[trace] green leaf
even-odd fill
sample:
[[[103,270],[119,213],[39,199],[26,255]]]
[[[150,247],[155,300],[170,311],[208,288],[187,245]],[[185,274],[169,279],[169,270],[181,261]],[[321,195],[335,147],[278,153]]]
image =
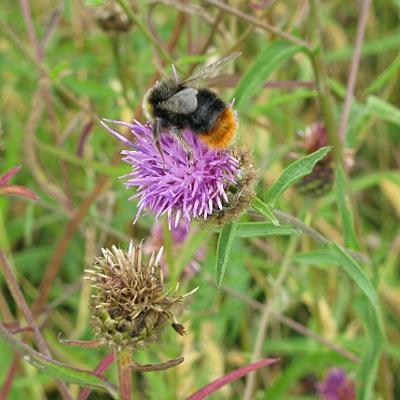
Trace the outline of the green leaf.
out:
[[[378,314],[376,312],[364,298],[360,298],[355,302],[355,307],[359,315],[362,319],[365,327],[368,333],[368,341],[357,371],[356,382],[363,382],[358,388],[358,394],[357,398],[363,400],[370,400],[370,395],[373,391],[373,387],[377,374],[378,366],[384,343],[385,342],[381,325]]]
[[[65,60],[63,60],[63,61],[54,66],[50,72],[50,79],[53,81],[57,80],[63,72],[71,68],[70,62]]]
[[[392,77],[394,75],[398,73],[400,65],[400,51],[398,54],[388,68],[387,68],[365,89],[366,93],[369,93],[374,92],[381,88],[388,83],[388,82]]]
[[[306,264],[313,265],[320,267],[324,265],[328,265],[330,266],[333,264],[338,265],[338,262],[335,257],[325,251],[314,251],[300,252],[293,255],[292,257],[292,261]]]
[[[400,36],[400,32],[397,31],[393,34],[383,36],[381,35],[375,39],[369,40],[364,42],[361,51],[361,55],[362,57],[379,54],[383,53],[384,54],[392,50],[398,51],[399,47]],[[343,61],[351,60],[354,55],[354,44],[350,42],[348,46],[335,51],[331,51],[324,55],[324,61],[328,63],[335,63]],[[395,0],[398,2],[400,0]]]
[[[216,273],[216,282],[218,289],[221,285],[229,258],[230,252],[235,235],[237,223],[225,224],[220,233],[217,245],[217,250]]]
[[[367,101],[368,111],[371,115],[376,117],[384,121],[395,124],[395,125],[400,126],[400,109],[385,101],[375,96],[368,96]]]
[[[272,73],[278,69],[281,65],[295,54],[303,49],[303,47],[282,41],[276,41],[267,45],[265,48],[247,69],[237,85],[233,96],[236,100],[235,104],[235,108],[239,111],[247,107],[250,102],[249,100],[253,95],[261,90],[263,84],[268,80]]]
[[[264,399],[279,400],[288,400],[288,393],[295,383],[301,380],[301,378],[325,369],[327,367],[334,365],[342,365],[347,360],[341,355],[332,351],[330,352],[323,349],[323,348],[318,351],[314,350],[314,353],[303,355],[305,351],[304,348],[307,345],[303,343],[303,349],[295,350],[302,353],[290,354],[294,357],[290,364],[286,366],[284,372],[275,380],[271,384],[266,391]]]
[[[235,237],[245,237],[245,238],[266,236],[283,235],[299,235],[299,231],[295,229],[289,225],[278,227],[274,224],[269,222],[249,222],[247,223],[238,223],[236,231]]]
[[[311,173],[316,163],[325,157],[327,153],[331,150],[332,146],[328,146],[322,148],[315,152],[296,161],[288,166],[283,172],[275,183],[269,189],[266,194],[265,199],[272,209],[275,209],[280,198],[289,187],[305,176]]]
[[[83,81],[77,79],[71,76],[69,76],[62,79],[62,82],[71,90],[78,95],[83,95],[93,99],[103,99],[114,98],[118,97],[118,93],[114,90],[109,87],[98,82],[85,80]]]
[[[375,289],[369,280],[365,273],[357,262],[349,255],[344,251],[344,249],[337,244],[333,242],[326,246],[331,250],[331,254],[335,257],[339,264],[350,276],[355,282],[360,289],[364,293],[371,303],[377,312],[379,312],[378,296]]]
[[[317,92],[310,90],[301,90],[288,94],[284,95],[280,95],[275,99],[271,99],[266,103],[254,105],[251,110],[252,113],[258,113],[256,114],[264,113],[273,108],[278,106],[282,106],[291,102],[299,102],[302,100],[304,100],[317,97]]]
[[[100,6],[104,4],[107,0],[86,0],[85,2],[85,6],[90,7]]]
[[[107,175],[113,177],[119,176],[126,173],[126,167],[124,172],[124,168],[113,166],[76,156],[69,151],[64,150],[51,145],[46,144],[41,142],[35,138],[35,143],[38,147],[40,149],[47,153],[48,153],[59,159],[65,160],[71,164],[74,165],[86,168],[92,168],[99,173]]]
[[[181,245],[179,253],[175,257],[173,265],[175,269],[179,275],[183,272],[186,265],[193,259],[194,259],[198,250],[203,244],[208,242],[210,232],[206,230],[200,231],[195,233],[195,234],[191,231],[185,240],[185,242]]]
[[[279,221],[278,220],[273,213],[267,204],[266,205],[263,201],[256,197],[256,198],[253,199],[252,204],[253,209],[271,221],[275,226],[279,227],[280,225]]]
[[[21,355],[23,359],[31,364],[38,369],[55,378],[67,382],[90,388],[98,389],[102,389],[108,392],[113,398],[117,398],[117,389],[115,385],[102,375],[89,371],[87,371],[72,367],[50,359],[37,352],[18,339],[12,334],[0,323],[0,335],[9,346],[19,354]]]
[[[339,212],[341,216],[343,226],[344,246],[350,249],[355,249],[359,248],[356,234],[354,224],[354,217],[352,209],[351,200],[349,194],[348,184],[345,173],[342,167],[338,165],[337,172],[337,197]]]

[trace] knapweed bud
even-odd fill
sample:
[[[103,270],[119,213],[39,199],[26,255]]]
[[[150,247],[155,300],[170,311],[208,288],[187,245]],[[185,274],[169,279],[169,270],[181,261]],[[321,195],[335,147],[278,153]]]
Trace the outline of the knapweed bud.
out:
[[[129,18],[126,13],[119,4],[116,0],[107,0],[101,6],[93,7],[87,7],[87,9],[101,29],[108,32],[126,32],[133,27],[133,22]],[[130,0],[128,3],[132,10],[135,12],[137,11],[136,1]]]
[[[90,306],[92,311],[91,324],[98,339],[111,347],[134,350],[144,348],[150,343],[157,340],[164,326],[170,321],[174,329],[180,334],[184,334],[184,328],[177,321],[172,310],[178,306],[182,299],[194,293],[198,288],[182,296],[177,294],[178,285],[172,294],[164,291],[163,275],[159,264],[162,248],[156,256],[154,252],[147,263],[143,261],[142,254],[142,245],[135,246],[131,243],[127,252],[114,246],[110,249],[102,249],[103,257],[96,257],[91,269],[86,270],[86,279],[90,280],[97,293],[93,295]]]
[[[316,164],[312,172],[300,180],[296,185],[298,190],[304,195],[312,197],[318,197],[322,196],[330,191],[333,185],[334,177],[335,164],[333,160],[333,154],[332,151]],[[326,129],[324,124],[317,122],[308,126],[305,131],[300,133],[303,140],[302,147],[306,150],[307,154],[311,154],[323,147],[328,145],[328,138]]]

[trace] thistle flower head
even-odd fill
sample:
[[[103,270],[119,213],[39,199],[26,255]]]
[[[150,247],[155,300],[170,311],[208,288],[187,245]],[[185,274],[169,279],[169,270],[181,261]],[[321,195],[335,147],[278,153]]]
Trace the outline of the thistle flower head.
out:
[[[183,135],[193,151],[193,159],[189,160],[185,148],[170,134],[161,134],[161,144],[165,159],[165,166],[153,139],[152,127],[148,124],[144,125],[136,121],[132,124],[116,121],[104,120],[128,127],[134,136],[134,144],[104,124],[107,129],[132,149],[122,151],[124,161],[132,166],[132,171],[122,177],[127,188],[136,187],[138,192],[129,199],[139,198],[138,209],[135,221],[143,214],[155,214],[157,222],[161,216],[167,216],[169,227],[177,226],[181,219],[185,221],[187,228],[191,220],[206,219],[210,216],[221,211],[230,204],[228,191],[232,187],[236,187],[242,179],[242,173],[239,159],[233,156],[232,150],[216,151],[209,148],[190,130],[183,131]]]
[[[346,374],[344,370],[340,368],[332,368],[327,375],[322,383],[317,384],[317,390],[323,400],[355,400],[356,398],[354,383],[354,381],[346,378]]]
[[[125,251],[113,246],[111,250],[102,248],[102,257],[96,257],[91,269],[86,270],[86,278],[93,282],[92,286],[96,289],[97,293],[92,296],[91,307],[92,313],[91,324],[98,338],[111,347],[138,349],[146,347],[148,344],[157,340],[163,328],[169,320],[174,328],[180,334],[184,334],[184,328],[177,321],[173,312],[183,298],[195,292],[197,289],[187,294],[181,296],[177,294],[178,285],[172,294],[164,291],[163,275],[159,265],[162,248],[157,255],[153,253],[149,261],[144,263],[142,256],[142,245],[135,246],[131,243],[129,250]]]

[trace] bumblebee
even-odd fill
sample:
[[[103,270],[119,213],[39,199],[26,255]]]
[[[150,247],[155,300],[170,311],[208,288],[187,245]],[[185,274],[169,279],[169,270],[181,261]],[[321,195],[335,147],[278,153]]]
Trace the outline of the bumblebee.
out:
[[[189,159],[193,159],[192,150],[182,134],[183,129],[188,128],[197,135],[209,147],[213,149],[226,149],[234,136],[237,125],[235,112],[221,99],[212,91],[205,88],[197,88],[196,85],[199,80],[206,78],[237,58],[241,53],[237,52],[221,59],[181,82],[173,78],[161,81],[147,91],[143,101],[143,108],[146,116],[152,123],[155,143],[164,163],[164,157],[160,142],[160,133],[165,132],[173,133],[187,152]]]

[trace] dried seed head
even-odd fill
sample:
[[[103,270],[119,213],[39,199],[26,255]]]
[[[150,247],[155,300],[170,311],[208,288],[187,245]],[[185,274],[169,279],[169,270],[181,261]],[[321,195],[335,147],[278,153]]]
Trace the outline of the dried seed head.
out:
[[[173,309],[178,306],[183,298],[195,292],[196,289],[187,294],[181,296],[177,295],[178,285],[172,294],[164,293],[163,275],[159,264],[162,248],[156,256],[154,252],[146,264],[142,258],[142,245],[135,246],[131,243],[128,251],[122,250],[114,246],[110,249],[102,249],[103,256],[95,259],[91,269],[87,269],[85,279],[92,281],[97,293],[93,295],[90,306],[92,311],[91,324],[98,338],[111,347],[116,347],[134,350],[146,347],[150,343],[156,341],[166,323],[170,321],[173,326],[179,325],[173,313]]]

